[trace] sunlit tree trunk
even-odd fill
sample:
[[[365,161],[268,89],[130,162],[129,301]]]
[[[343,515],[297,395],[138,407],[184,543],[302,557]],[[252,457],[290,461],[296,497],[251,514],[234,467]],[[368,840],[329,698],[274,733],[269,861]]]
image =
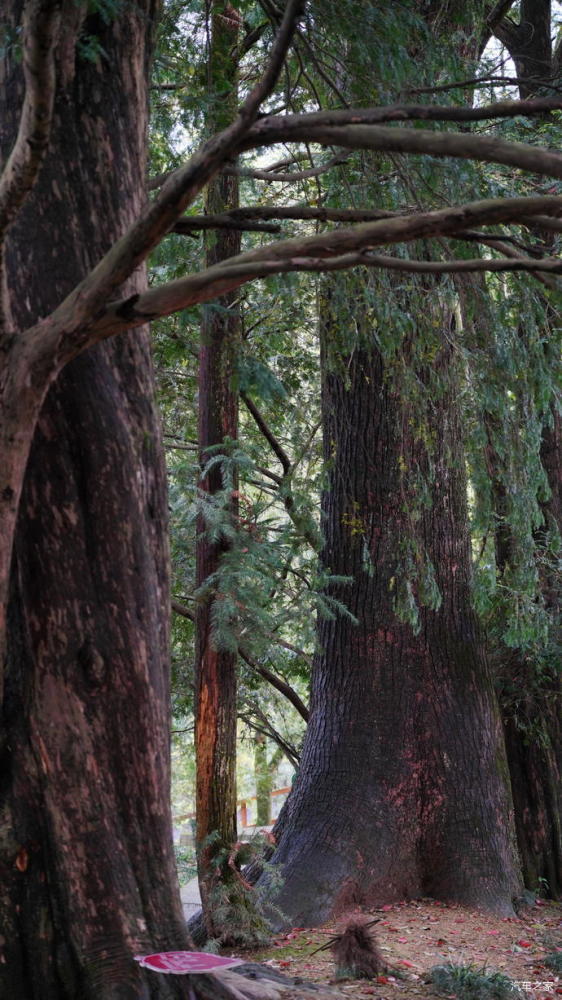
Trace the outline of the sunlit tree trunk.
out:
[[[208,894],[212,870],[210,866],[213,844],[209,842],[210,835],[217,836],[224,845],[236,842],[236,725],[237,653],[221,645],[220,638],[213,630],[213,611],[224,596],[215,583],[198,607],[196,663],[196,716],[195,731],[197,766],[196,799],[197,821],[198,867],[205,922],[210,937],[221,933],[213,917]],[[238,433],[238,393],[235,383],[236,365],[240,336],[240,315],[237,292],[223,296],[205,309],[201,332],[199,388],[199,443],[202,466],[215,457],[226,439],[234,442]],[[212,102],[208,122],[209,131],[214,132],[233,120],[237,108],[236,67],[232,51],[238,37],[239,17],[229,3],[217,0],[212,5],[209,63],[209,92]],[[207,536],[205,518],[200,516],[197,546],[197,586],[202,589],[220,569],[221,559],[228,547],[226,540],[212,540]],[[207,190],[206,211],[210,214],[219,214],[238,206],[238,180],[224,172],[210,182]],[[240,232],[219,229],[208,236],[206,242],[206,264],[211,265],[240,252]],[[225,488],[224,468],[217,464],[201,478],[200,490],[212,502]],[[225,514],[235,523],[238,507],[235,476]]]

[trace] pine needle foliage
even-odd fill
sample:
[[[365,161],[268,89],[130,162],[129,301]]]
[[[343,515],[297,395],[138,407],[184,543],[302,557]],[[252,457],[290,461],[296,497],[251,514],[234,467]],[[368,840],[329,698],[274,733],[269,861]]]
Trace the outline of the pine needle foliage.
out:
[[[214,950],[226,946],[235,946],[248,948],[265,946],[270,940],[272,931],[271,918],[282,918],[282,914],[268,903],[267,912],[264,903],[265,891],[253,886],[244,878],[243,868],[256,861],[268,882],[268,891],[278,891],[282,883],[280,874],[266,859],[270,845],[268,838],[259,832],[246,841],[226,845],[215,830],[204,842],[203,849],[207,852],[210,868],[209,891],[208,900],[214,936],[207,943],[207,950]]]
[[[453,996],[460,1000],[516,1000],[523,997],[522,991],[518,990],[513,981],[502,973],[487,970],[485,966],[479,968],[473,964],[459,964],[450,963],[443,965],[435,966],[429,971],[430,980],[439,994]]]
[[[562,949],[549,954],[544,957],[542,961],[547,967],[553,969],[555,972],[562,973]]]

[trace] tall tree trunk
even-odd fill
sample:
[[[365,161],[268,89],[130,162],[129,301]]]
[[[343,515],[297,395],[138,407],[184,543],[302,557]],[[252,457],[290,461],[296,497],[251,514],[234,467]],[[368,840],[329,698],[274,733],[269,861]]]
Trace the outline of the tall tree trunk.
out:
[[[559,574],[551,568],[552,554],[548,552],[548,539],[554,530],[562,538],[562,423],[559,404],[553,397],[543,426],[540,456],[550,490],[550,498],[541,504],[545,527],[536,533],[535,541],[543,563],[540,579],[541,596],[550,618],[549,654],[541,659],[518,650],[504,651],[500,673],[504,681],[501,691],[505,738],[513,792],[518,843],[526,886],[534,890],[541,889],[554,898],[562,898],[562,730],[561,721],[562,683],[559,654],[562,631]],[[496,36],[507,46],[521,81],[519,89],[521,99],[536,96],[545,80],[554,78],[558,70],[552,46],[551,0],[522,0],[519,23],[505,18],[495,29]],[[494,493],[497,501],[496,561],[499,578],[503,580],[513,567],[516,545],[509,519],[507,485],[498,476],[501,465],[492,441],[490,459]],[[544,337],[545,345],[551,344],[553,330],[561,324],[554,302],[548,304],[545,297],[545,313],[550,330]],[[550,366],[556,371],[559,365],[558,353],[547,346]],[[536,235],[547,241],[552,235],[540,231]],[[525,328],[519,333],[525,341]],[[516,688],[517,700],[511,695]]]
[[[277,768],[283,757],[283,751],[280,747],[276,747],[270,759],[268,761],[267,750],[267,737],[261,733],[254,733],[253,739],[254,753],[254,773],[256,789],[256,826],[267,826],[271,821],[271,795],[273,790],[274,776]]]
[[[555,403],[551,408],[552,425],[542,428],[541,459],[551,492],[550,497],[542,505],[544,528],[535,533],[535,543],[542,556],[543,569],[539,581],[544,606],[550,617],[548,648],[540,655],[533,655],[518,649],[500,649],[499,686],[507,753],[512,785],[518,844],[525,883],[528,888],[559,899],[562,895],[562,765],[561,678],[558,654],[562,624],[560,620],[560,588],[558,571],[552,565],[552,554],[549,550],[548,539],[552,531],[562,534],[562,421]],[[509,520],[501,522],[502,516],[509,518],[503,484],[495,480],[494,484],[497,501],[496,513],[499,519],[496,543],[497,570],[500,580],[508,579],[514,562],[512,556],[516,550]]]
[[[155,413],[148,331],[144,327],[90,351],[68,366],[51,391],[41,413],[25,479],[13,563],[6,693],[2,711],[0,814],[0,994],[15,1000],[128,1000],[184,996],[185,986],[141,971],[133,954],[187,944],[172,850],[169,792],[168,572],[165,481],[158,419]],[[8,260],[14,318],[21,328],[50,311],[101,256],[138,213],[145,197],[147,76],[156,3],[140,0],[123,8],[110,25],[80,5],[68,4],[58,57],[59,80],[52,145],[35,190],[9,237]],[[1,91],[4,152],[13,141],[21,98],[20,66],[8,59]],[[95,64],[75,54],[79,31],[98,37],[105,53]],[[8,16],[15,27],[23,4],[11,0]],[[144,286],[146,277],[140,272],[129,286],[131,292]]]
[[[329,479],[322,504],[325,544],[321,562],[330,573],[351,578],[351,586],[332,586],[329,591],[355,615],[357,625],[344,615],[320,622],[312,683],[311,714],[297,780],[277,829],[281,841],[275,860],[283,867],[284,883],[277,903],[295,923],[315,923],[354,904],[372,904],[427,894],[510,913],[519,881],[508,774],[499,713],[478,624],[471,606],[471,563],[461,422],[458,408],[459,362],[454,349],[454,324],[450,309],[440,302],[436,286],[424,290],[431,323],[446,335],[433,341],[433,365],[417,364],[414,341],[387,359],[380,351],[363,297],[336,280],[321,307],[321,331],[325,355],[331,353],[332,371],[324,361],[323,395],[324,447]],[[472,58],[475,37],[458,4],[427,4],[423,13],[432,29],[443,34],[461,24],[467,35],[457,41],[466,59]],[[432,370],[440,373],[424,414],[408,397],[396,371],[416,372],[410,384],[430,383]],[[351,342],[334,307],[337,299],[353,299],[353,321],[360,333],[348,357],[338,345]],[[420,310],[420,299],[401,301],[398,281],[392,294],[397,312]],[[415,340],[429,337],[423,315]],[[421,39],[409,39],[410,50],[418,53]],[[379,283],[378,296],[390,294]],[[435,584],[443,598],[438,606]]]
[[[413,433],[420,417],[399,394],[372,337],[364,333],[362,345],[324,377],[323,400],[325,456],[329,473],[322,506],[325,541],[322,563],[332,573],[353,578],[350,587],[334,586],[329,591],[349,607],[358,624],[341,615],[320,621],[312,685],[311,715],[298,777],[280,826],[280,847],[274,859],[282,866],[284,882],[278,904],[294,923],[314,924],[353,905],[368,905],[425,895],[512,912],[512,897],[518,887],[507,774],[499,718],[490,675],[470,598],[470,557],[461,430],[453,387],[434,400],[430,475],[426,445]],[[405,543],[430,557],[443,600],[439,608],[420,607],[419,631],[398,618],[395,609],[396,593],[405,583],[398,565]],[[431,484],[429,504],[416,497],[414,482],[420,475]],[[443,350],[438,362],[443,372],[456,366],[454,351]],[[325,343],[338,319],[329,313],[323,317]],[[417,507],[417,522],[409,515]]]
[[[197,767],[196,794],[198,868],[204,916],[208,934],[213,938],[221,935],[213,915],[209,892],[213,877],[212,863],[213,843],[232,844],[236,841],[236,782],[237,652],[221,646],[220,636],[213,634],[213,613],[225,596],[215,583],[198,607],[196,649],[196,709],[195,732]],[[237,353],[240,336],[240,312],[237,304],[238,292],[223,296],[204,310],[201,335],[199,387],[199,443],[202,466],[217,455],[217,446],[222,446],[226,439],[234,442],[238,433],[238,394],[235,384]],[[235,114],[237,105],[236,68],[233,53],[238,35],[239,17],[227,1],[217,0],[212,6],[209,64],[209,93],[213,103],[208,123],[209,131],[216,131],[230,122]],[[197,545],[196,585],[202,589],[220,570],[222,557],[228,548],[228,541],[208,539],[204,517],[200,517]],[[219,215],[238,206],[238,178],[223,173],[211,181],[207,189],[206,212]],[[240,252],[240,232],[219,230],[207,236],[205,263],[209,266]],[[201,492],[211,501],[221,495],[226,485],[223,466],[216,464],[204,476],[200,484]],[[235,475],[225,515],[235,524],[238,508]],[[209,842],[210,835],[218,835],[219,841]],[[224,453],[228,462],[228,445]]]

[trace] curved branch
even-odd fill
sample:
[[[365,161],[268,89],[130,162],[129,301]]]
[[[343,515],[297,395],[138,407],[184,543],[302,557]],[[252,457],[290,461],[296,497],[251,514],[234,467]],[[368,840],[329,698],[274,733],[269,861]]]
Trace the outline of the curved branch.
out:
[[[355,266],[358,259],[347,255],[379,246],[405,242],[425,237],[449,235],[477,225],[513,222],[522,223],[528,216],[545,213],[562,213],[562,197],[550,196],[504,199],[489,199],[415,215],[394,217],[306,237],[286,240],[243,254],[196,274],[156,287],[121,301],[110,303],[89,329],[88,346],[119,332],[201,302],[207,301],[259,277],[291,271],[318,270],[318,259],[325,259],[327,270]],[[40,323],[29,335],[40,338],[43,329]],[[78,346],[76,354],[83,349],[83,343]]]
[[[225,229],[230,230],[264,232],[276,234],[281,232],[281,226],[272,224],[255,222],[246,222],[242,219],[236,219],[231,212],[225,214],[184,216],[173,225],[170,231],[181,235],[193,235],[203,230]]]
[[[520,100],[507,100],[476,107],[447,106],[435,104],[400,104],[394,105],[319,111],[306,114],[295,114],[279,116],[272,115],[263,117],[249,131],[239,150],[249,149],[272,141],[285,141],[297,133],[321,127],[339,127],[349,125],[370,125],[410,121],[425,121],[463,123],[526,116],[542,115],[547,112],[562,109],[562,97],[558,96]],[[282,132],[282,139],[277,140],[273,137]]]
[[[258,663],[245,649],[240,648],[238,653],[241,657],[253,671],[257,673],[279,692],[287,698],[306,723],[309,718],[309,711],[295,690],[286,682],[267,668]],[[171,607],[174,612],[194,623],[196,614],[180,602],[172,597]]]
[[[61,0],[34,0],[26,6],[24,18],[23,63],[25,83],[25,97],[17,137],[0,178],[0,238],[4,237],[6,229],[15,218],[25,199],[33,186],[48,144],[51,128],[56,81],[54,54],[60,26]]]
[[[335,166],[345,163],[348,159],[350,154],[340,154],[335,156],[323,164],[303,170],[283,173],[279,172],[272,172],[266,169],[261,170],[241,167],[224,167],[224,173],[231,174],[242,177],[268,181],[273,182],[290,183],[320,176],[327,172]]]
[[[481,258],[461,259],[446,261],[427,261],[392,257],[385,255],[355,254],[356,264],[413,273],[426,273],[441,274],[485,271],[486,272],[507,272],[511,271],[540,272],[562,274],[562,260],[555,258],[534,259],[521,256],[490,259]],[[319,261],[319,270],[325,266],[325,261]],[[562,287],[556,284],[557,290]]]
[[[309,711],[295,690],[281,678],[265,667],[260,664],[245,653],[241,653],[242,659],[257,673],[279,692],[287,698],[306,723],[309,721]]]
[[[149,253],[161,240],[182,213],[225,162],[236,153],[236,148],[258,115],[261,104],[271,93],[281,70],[299,17],[304,5],[304,0],[288,0],[280,29],[273,45],[263,77],[246,98],[240,109],[237,119],[228,127],[207,141],[190,159],[187,164],[168,177],[158,195],[145,212],[113,246],[86,278],[76,287],[52,315],[48,331],[52,336],[45,339],[44,353],[60,350],[59,339],[63,332],[76,331],[104,306],[110,296],[144,261]]]
[[[262,414],[252,400],[245,392],[241,392],[240,396],[262,434],[268,442],[274,453],[278,459],[283,469],[285,475],[291,472],[292,466],[290,460],[279,441],[273,434],[263,418]],[[283,481],[279,478],[279,482]]]
[[[468,159],[505,165],[556,178],[562,180],[562,155],[544,148],[469,133],[390,127],[368,124],[337,125],[333,124],[314,124],[309,121],[305,124],[294,122],[289,126],[276,121],[265,131],[259,133],[259,145],[295,141],[306,141],[352,149],[366,149],[385,152],[409,153]],[[246,150],[257,141],[257,133],[253,129],[240,147]],[[558,99],[557,103],[562,108],[562,100]],[[262,121],[258,127],[262,129]]]

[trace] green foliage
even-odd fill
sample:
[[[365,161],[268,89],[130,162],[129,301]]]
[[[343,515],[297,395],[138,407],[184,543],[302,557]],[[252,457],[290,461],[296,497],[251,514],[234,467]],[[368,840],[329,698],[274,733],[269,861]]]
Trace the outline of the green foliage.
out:
[[[282,882],[279,872],[270,865],[266,859],[269,843],[262,834],[256,834],[247,841],[234,844],[225,844],[215,831],[206,840],[203,846],[208,858],[210,869],[208,902],[215,936],[208,944],[212,949],[225,946],[258,947],[268,944],[271,936],[270,920],[274,917],[282,917],[281,911],[273,910],[269,902],[265,908],[265,890],[251,885],[245,880],[242,869],[251,864],[258,864],[268,883],[268,891],[277,892],[281,886]]]
[[[93,63],[97,63],[99,59],[108,60],[108,53],[97,36],[92,34],[82,33],[77,43],[77,52],[79,57],[85,60]]]
[[[180,887],[187,885],[197,874],[197,867],[195,849],[186,847],[176,846],[175,851],[176,862],[178,873],[178,878]]]
[[[0,23],[0,60],[4,60],[10,55],[16,62],[20,62],[22,58],[22,26],[20,25],[14,27],[4,23]]]
[[[388,388],[401,401],[403,418],[397,429],[403,444],[397,493],[396,561],[390,583],[397,617],[419,631],[422,608],[440,608],[439,566],[434,566],[420,537],[440,481],[439,463],[468,466],[475,575],[474,602],[495,651],[503,705],[509,705],[530,739],[546,738],[524,704],[530,690],[534,707],[561,660],[558,620],[543,592],[546,579],[553,595],[560,594],[561,543],[558,527],[548,512],[549,488],[540,457],[541,441],[562,387],[560,324],[551,301],[532,278],[508,275],[457,279],[358,271],[331,279],[288,274],[249,284],[239,293],[244,335],[235,380],[252,400],[295,466],[291,476],[278,485],[284,470],[242,405],[238,441],[225,442],[207,457],[206,472],[220,469],[224,488],[211,501],[197,489],[202,474],[196,454],[196,378],[200,309],[193,308],[157,324],[155,358],[169,454],[174,594],[195,611],[198,601],[212,598],[213,642],[221,649],[243,648],[291,682],[306,686],[309,668],[303,658],[275,644],[275,637],[313,653],[315,614],[353,616],[346,606],[347,579],[318,572],[307,525],[318,531],[319,496],[326,479],[315,428],[319,418],[318,315],[329,313],[330,325],[322,364],[349,381],[349,362],[358,350],[379,351]],[[298,39],[280,87],[268,105],[294,111],[322,106],[410,101],[407,88],[447,83],[494,69],[492,56],[474,68],[467,56],[483,5],[477,0],[454,10],[446,4],[313,0],[307,5],[305,39]],[[241,178],[242,202],[259,205],[303,203],[347,208],[368,205],[392,211],[411,211],[422,202],[429,208],[464,199],[528,193],[528,181],[510,169],[428,157],[401,157],[356,153],[321,177],[284,187]],[[216,113],[218,96],[207,87],[208,6],[197,0],[165,0],[154,68],[151,129],[151,173],[172,169],[198,144]],[[150,263],[158,280],[173,279],[202,266],[203,240],[168,235]],[[194,625],[175,617],[172,650],[175,709],[190,712]],[[559,146],[559,115],[490,124],[489,135]],[[395,256],[436,259],[448,252],[460,258],[495,252],[458,239],[451,243],[424,241],[393,248]],[[197,592],[193,578],[196,530],[225,548],[219,571]],[[436,414],[453,397],[461,415],[458,453],[436,435]],[[271,709],[270,694],[244,666],[240,709],[245,713]],[[272,35],[269,26],[241,64],[241,93],[256,80]],[[360,516],[348,526],[365,574],[376,574]],[[263,21],[262,5],[246,0],[238,7],[251,29]],[[431,102],[466,104],[464,88],[432,93]],[[314,232],[315,223],[283,223],[284,235]],[[489,87],[482,100],[516,97],[513,88]],[[496,543],[502,532],[509,540],[509,559],[500,566]],[[269,242],[269,235],[243,234],[243,250]],[[303,144],[291,148],[320,162],[322,150]],[[512,665],[517,652],[532,666],[524,677]],[[459,126],[424,122],[410,126],[446,130]],[[240,511],[233,515],[232,491],[238,481]],[[262,152],[245,157],[244,165],[263,164]],[[534,234],[520,236],[527,245],[539,242]],[[200,214],[201,200],[188,210]]]
[[[125,0],[88,0],[87,7],[88,15],[98,15],[107,26],[115,19],[123,8]]]
[[[430,971],[430,981],[435,987],[438,993],[455,997],[459,1000],[509,1000],[523,995],[509,978],[502,973],[489,971],[484,967],[479,968],[472,964],[463,965],[449,964],[433,967]]]
[[[562,950],[560,950],[555,952],[548,954],[542,959],[542,963],[556,972],[562,973]]]

